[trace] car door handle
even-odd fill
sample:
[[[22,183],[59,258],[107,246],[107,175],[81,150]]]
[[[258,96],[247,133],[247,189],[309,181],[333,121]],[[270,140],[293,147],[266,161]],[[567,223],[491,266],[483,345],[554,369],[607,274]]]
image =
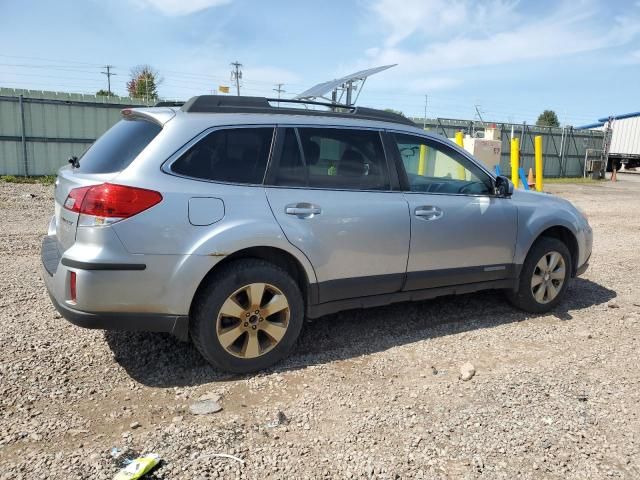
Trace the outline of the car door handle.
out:
[[[320,215],[322,211],[320,207],[309,203],[299,203],[297,204],[290,204],[285,207],[285,213],[289,215],[294,215],[300,218],[310,218],[316,215]]]
[[[440,208],[433,206],[420,206],[415,208],[414,212],[415,216],[425,220],[434,220],[438,219],[442,217],[444,213]]]

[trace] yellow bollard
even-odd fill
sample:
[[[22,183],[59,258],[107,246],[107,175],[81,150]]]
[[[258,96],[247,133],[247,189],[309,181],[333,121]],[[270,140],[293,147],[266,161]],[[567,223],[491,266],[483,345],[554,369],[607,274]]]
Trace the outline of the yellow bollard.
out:
[[[425,176],[427,147],[424,145],[420,145],[419,156],[419,161],[417,174],[421,176]]]
[[[456,144],[460,146],[462,148],[464,148],[464,135],[462,131],[459,131],[455,133],[455,140]],[[466,171],[463,165],[458,165],[458,171],[457,173],[458,179],[462,180],[466,180]]]
[[[511,143],[511,171],[512,183],[514,184],[514,188],[518,188],[519,183],[518,179],[519,173],[518,174],[519,166],[519,138],[512,138]]]
[[[538,192],[543,190],[543,153],[542,136],[536,136],[534,140],[535,160],[535,188]]]

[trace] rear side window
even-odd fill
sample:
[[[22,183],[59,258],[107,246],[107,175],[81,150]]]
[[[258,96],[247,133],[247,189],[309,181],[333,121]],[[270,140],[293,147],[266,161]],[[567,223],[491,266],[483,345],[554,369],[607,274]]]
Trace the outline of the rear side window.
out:
[[[388,190],[390,186],[387,164],[379,132],[367,130],[328,128],[298,128],[299,142],[294,129],[287,129],[283,143],[283,148],[275,178],[275,184],[285,186],[306,186],[318,188],[361,190]],[[303,155],[300,154],[301,147]]]
[[[275,184],[281,186],[307,186],[307,172],[301,154],[295,129],[287,128],[284,136],[283,145],[278,168],[276,173]]]
[[[171,170],[178,174],[205,180],[249,184],[262,184],[270,151],[273,134],[273,127],[260,127],[258,128],[248,128],[226,129],[217,130],[209,134],[193,146],[171,165]]]
[[[161,126],[148,120],[134,119],[136,120],[122,120],[117,123],[97,140],[80,158],[78,171],[85,173],[109,173],[118,172],[126,168],[158,134],[161,130]]]

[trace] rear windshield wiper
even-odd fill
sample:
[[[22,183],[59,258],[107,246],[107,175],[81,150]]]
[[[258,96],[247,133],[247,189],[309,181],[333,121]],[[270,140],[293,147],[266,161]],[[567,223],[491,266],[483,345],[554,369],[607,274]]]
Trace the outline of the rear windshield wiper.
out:
[[[67,162],[71,164],[72,168],[79,168],[80,166],[80,164],[77,156],[70,156]]]

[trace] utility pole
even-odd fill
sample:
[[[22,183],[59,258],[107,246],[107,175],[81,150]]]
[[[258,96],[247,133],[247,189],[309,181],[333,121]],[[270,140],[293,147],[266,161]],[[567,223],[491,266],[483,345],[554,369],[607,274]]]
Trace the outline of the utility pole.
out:
[[[485,124],[481,114],[481,105],[477,104],[474,107],[478,118],[484,129],[485,125]],[[472,136],[475,136],[475,130],[476,126],[474,121],[473,123]]]
[[[101,73],[106,75],[107,79],[108,88],[107,89],[109,98],[112,94],[110,86],[110,77],[117,74],[111,72],[111,69],[115,67],[112,65],[104,65],[106,66],[102,67],[106,69],[106,71],[102,71]]]
[[[484,121],[481,114],[481,105],[477,104],[473,106],[480,121],[483,125],[484,127]]]
[[[281,97],[281,94],[287,92],[282,88],[284,84],[283,83],[279,83],[275,85],[278,88],[271,89],[274,91],[278,93],[278,107],[279,105],[279,101]]]
[[[428,99],[428,95],[425,94],[425,102],[424,111],[423,126],[423,130],[426,130],[426,119],[427,115]]]
[[[240,96],[240,81],[242,78],[242,72],[240,69],[243,65],[237,61],[232,63],[231,62],[231,66],[235,68],[233,69],[231,73],[231,81],[235,81],[236,84],[237,96]]]

